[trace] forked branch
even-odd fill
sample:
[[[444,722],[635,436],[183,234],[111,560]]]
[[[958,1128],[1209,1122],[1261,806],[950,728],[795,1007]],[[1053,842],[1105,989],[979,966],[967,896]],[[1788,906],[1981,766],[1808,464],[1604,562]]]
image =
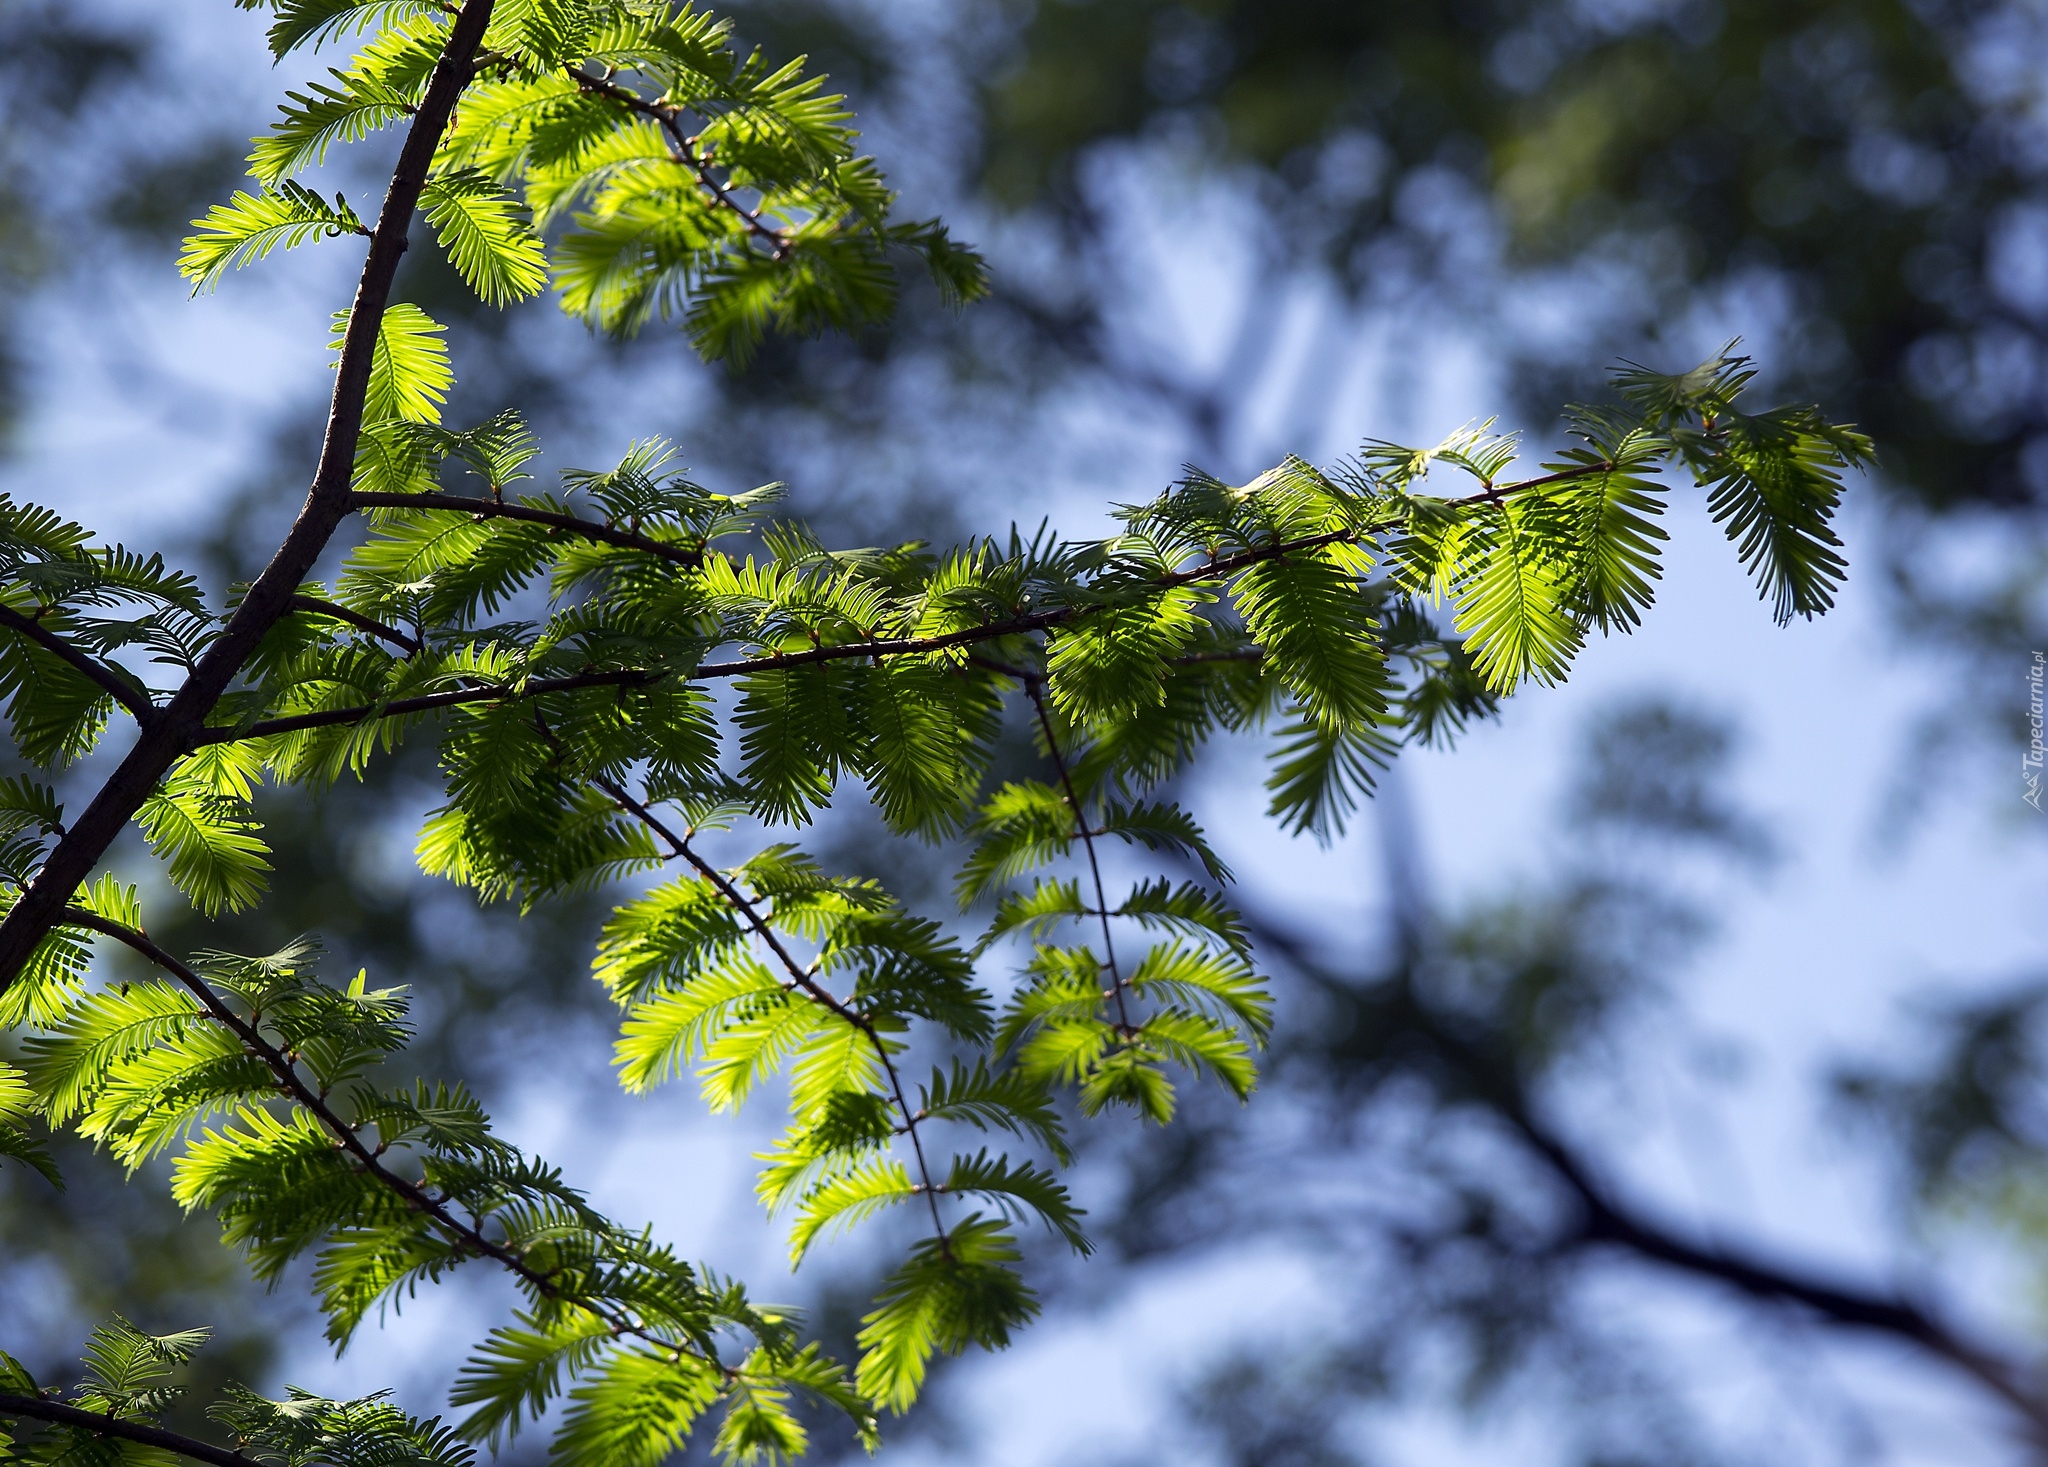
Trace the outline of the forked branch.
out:
[[[647,101],[632,90],[573,68],[567,74],[582,91],[607,98],[656,123],[668,140],[673,162],[691,172],[717,205],[731,213],[747,232],[770,248],[772,259],[780,260],[788,254],[791,242],[785,235],[763,223],[757,210],[748,210],[716,177],[713,162],[698,149],[694,139],[684,133],[680,124],[681,109]]]
[[[418,639],[374,618],[342,605],[304,593],[293,595],[291,604],[294,610],[306,611],[342,622],[398,647],[408,655],[417,654],[423,646]]]
[[[2048,1383],[2038,1371],[1964,1335],[1925,1306],[1897,1296],[1823,1278],[1745,1250],[1694,1243],[1601,1184],[1578,1152],[1540,1120],[1511,1057],[1434,1010],[1405,979],[1396,979],[1375,1026],[1405,1033],[1421,1055],[1452,1076],[1451,1090],[1481,1102],[1539,1160],[1576,1204],[1577,1217],[1548,1247],[1553,1256],[1615,1248],[1650,1263],[1722,1285],[1761,1302],[1793,1306],[1837,1327],[1873,1331],[1904,1340],[1967,1375],[2014,1412],[2037,1447],[2048,1451]],[[1280,953],[1302,974],[1338,993],[1355,993],[1355,987],[1324,967],[1297,936],[1249,912],[1245,924],[1261,947]]]
[[[467,0],[455,20],[404,140],[371,240],[342,341],[320,460],[300,514],[277,551],[195,667],[49,854],[36,877],[0,923],[0,992],[15,979],[43,937],[57,924],[75,893],[179,757],[201,743],[206,719],[290,604],[351,508],[349,496],[371,367],[391,289],[433,158],[459,97],[473,75],[474,59],[492,15],[493,0]]]
[[[609,778],[598,776],[591,781],[625,812],[631,814],[668,847],[672,858],[680,858],[715,888],[731,909],[767,947],[788,976],[783,986],[802,994],[866,1036],[890,1083],[894,1104],[903,1120],[897,1132],[909,1137],[939,1247],[946,1257],[952,1258],[951,1242],[938,1209],[939,1187],[930,1169],[918,1127],[926,1116],[910,1106],[892,1053],[874,1020],[844,1001],[817,981],[813,971],[798,962],[757,907],[727,874],[703,858],[684,835],[679,835],[642,802]]]

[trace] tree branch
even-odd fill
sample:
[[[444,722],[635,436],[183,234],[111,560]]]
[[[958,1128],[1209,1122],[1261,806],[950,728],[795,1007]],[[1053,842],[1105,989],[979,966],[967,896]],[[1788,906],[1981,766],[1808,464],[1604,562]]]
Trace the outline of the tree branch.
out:
[[[217,1467],[262,1467],[254,1458],[152,1425],[85,1410],[56,1400],[0,1393],[0,1415],[29,1418],[150,1446]]]
[[[305,611],[338,620],[399,647],[409,655],[417,654],[423,646],[419,640],[378,620],[339,604],[304,593],[297,593],[291,599],[291,609]]]
[[[553,1292],[550,1282],[511,1251],[493,1242],[413,1183],[388,1170],[355,1129],[330,1108],[299,1075],[290,1058],[265,1039],[257,1029],[226,1004],[199,973],[161,947],[143,933],[74,906],[63,913],[63,921],[114,938],[172,976],[198,1000],[210,1017],[231,1031],[248,1052],[268,1067],[284,1095],[314,1118],[367,1175],[405,1200],[409,1207],[429,1217],[462,1246],[496,1260],[542,1292]]]
[[[391,508],[456,512],[479,517],[501,518],[542,525],[598,542],[641,551],[692,569],[703,565],[703,553],[582,518],[474,496],[437,493],[397,493],[357,491],[350,495],[351,508]]]
[[[70,899],[178,757],[200,742],[206,718],[272,626],[289,611],[292,599],[350,509],[349,494],[371,364],[390,291],[432,159],[457,102],[473,74],[473,60],[491,16],[494,0],[467,0],[457,16],[401,148],[358,283],[342,345],[320,460],[301,511],[288,534],[197,665],[51,852],[35,879],[0,923],[0,993],[16,977],[43,937],[59,921]]]
[[[156,724],[160,710],[145,692],[110,665],[92,657],[33,619],[0,605],[0,625],[27,638],[65,662],[104,690],[127,710],[146,733]]]
[[[795,989],[868,1037],[889,1079],[895,1103],[905,1122],[900,1132],[909,1136],[940,1250],[951,1261],[953,1248],[937,1205],[938,1189],[930,1170],[918,1127],[925,1116],[910,1109],[894,1058],[873,1020],[839,999],[793,957],[758,909],[726,874],[702,858],[683,836],[678,835],[643,803],[609,778],[596,775],[591,781],[626,812],[634,816],[670,847],[672,855],[685,861],[714,888],[771,951],[790,977],[785,987]],[[560,756],[562,747],[543,722],[542,732]]]
[[[1967,1339],[1920,1303],[1822,1278],[1750,1252],[1698,1245],[1607,1191],[1576,1152],[1537,1119],[1512,1058],[1463,1033],[1425,1002],[1404,973],[1377,1019],[1382,1030],[1401,1028],[1454,1078],[1457,1090],[1486,1107],[1541,1159],[1579,1207],[1578,1225],[1551,1246],[1554,1253],[1613,1246],[1652,1263],[1727,1286],[1752,1298],[1806,1309],[1832,1325],[1887,1334],[1908,1341],[1971,1378],[2015,1412],[2036,1444],[2048,1450],[2048,1396],[2029,1384],[2037,1374],[1993,1349]],[[1249,912],[1243,919],[1259,945],[1282,954],[1291,966],[1334,993],[1358,996],[1358,988],[1323,967],[1300,938]]]
[[[886,638],[821,646],[701,665],[685,676],[694,681],[730,678],[830,661],[921,655],[975,645],[1062,626],[1095,612],[1101,602],[1019,614],[1005,620],[924,638]],[[468,703],[537,696],[595,686],[643,686],[677,675],[649,670],[623,669],[528,681],[517,689],[482,686],[377,704],[277,717],[239,728],[217,726],[203,729],[194,737],[194,746],[361,722],[369,718],[405,716]],[[1154,578],[1148,585],[1161,591],[1225,575],[1251,566],[1339,543],[1349,543],[1399,527],[1403,521],[1392,520],[1253,547]],[[1612,471],[1612,464],[1596,464],[1444,502],[1455,507],[1487,503],[1526,489],[1541,490],[1564,480]],[[1240,652],[1201,654],[1177,660],[1187,662],[1256,657],[1256,648]],[[427,496],[376,496],[406,501]],[[658,541],[635,546],[648,550]]]
[[[242,726],[203,727],[192,740],[195,746],[357,723],[372,718],[408,716],[464,704],[533,697],[597,686],[642,687],[675,675],[698,681],[729,678],[832,661],[930,654],[1055,628],[1098,610],[1097,604],[1053,608],[924,638],[886,638],[823,646],[701,665],[686,675],[643,669],[619,669],[528,680],[517,688],[482,685],[382,703],[282,716]],[[1390,522],[1357,530],[1336,531],[1261,546],[1156,578],[1151,584],[1166,590],[1334,543],[1350,541],[1394,527]],[[1457,503],[1475,502],[1488,496],[1478,495]]]
[[[529,680],[517,686],[478,685],[378,704],[357,705],[259,720],[245,726],[218,725],[201,728],[192,740],[193,747],[362,722],[374,718],[407,716],[465,704],[535,697],[593,687],[640,687],[678,676],[695,681],[730,678],[830,661],[910,655],[939,651],[1025,633],[1060,624],[1090,608],[1065,608],[929,638],[905,638],[832,645],[727,662],[702,664],[688,674],[642,669],[605,670]]]
[[[1120,1034],[1128,1041],[1136,1032],[1130,1022],[1125,991],[1114,950],[1105,887],[1100,869],[1094,837],[1058,741],[1044,698],[1043,676],[1015,669],[1012,675],[1019,677],[1025,692],[1034,709],[1075,821],[1076,833],[1083,843],[1090,868],[1105,947],[1105,960],[1111,976]]]
[[[1883,1332],[1908,1339],[1972,1377],[2019,1414],[2036,1444],[2048,1449],[2048,1398],[2024,1384],[2030,1372],[1965,1339],[1919,1304],[1821,1279],[1760,1257],[1719,1246],[1700,1247],[1619,1200],[1598,1185],[1572,1151],[1526,1114],[1512,1113],[1507,1118],[1573,1193],[1584,1214],[1578,1232],[1562,1241],[1565,1247],[1615,1246],[1671,1268],[1722,1283],[1754,1298],[1801,1306],[1835,1325]]]
[[[676,852],[707,880],[763,940],[790,975],[790,985],[862,1033],[869,1039],[888,1077],[897,1109],[904,1119],[903,1132],[909,1136],[939,1247],[949,1261],[953,1257],[950,1239],[937,1206],[938,1190],[928,1163],[918,1127],[923,1117],[910,1109],[895,1061],[873,1020],[842,1002],[796,961],[753,904],[724,873],[705,861],[687,842],[674,836],[641,804],[600,781],[600,785],[669,841]]]
[[[631,90],[599,77],[593,77],[573,67],[566,72],[581,90],[611,99],[656,122],[669,139],[674,163],[689,170],[717,204],[731,212],[746,230],[769,245],[776,261],[786,257],[790,247],[790,239],[761,222],[758,212],[748,210],[714,176],[711,163],[697,153],[690,138],[684,135],[678,122],[681,109],[647,101]]]
[[[299,1076],[293,1062],[222,1001],[205,978],[141,932],[73,906],[62,913],[62,922],[113,937],[176,979],[196,997],[210,1017],[231,1031],[247,1051],[269,1069],[285,1097],[313,1117],[363,1173],[430,1220],[461,1248],[499,1263],[537,1294],[584,1310],[605,1322],[616,1334],[629,1335],[668,1351],[685,1348],[648,1331],[623,1312],[600,1307],[561,1289],[550,1276],[533,1269],[519,1254],[484,1235],[478,1227],[457,1217],[448,1205],[384,1166],[377,1152]],[[713,1357],[706,1362],[725,1374],[731,1372]]]
[[[220,725],[204,727],[194,741],[195,747],[363,722],[372,718],[404,717],[467,704],[539,697],[555,693],[598,687],[628,688],[650,685],[669,675],[635,668],[570,675],[551,679],[534,679],[515,688],[491,685],[467,687],[374,705],[361,705],[260,720],[244,726]]]

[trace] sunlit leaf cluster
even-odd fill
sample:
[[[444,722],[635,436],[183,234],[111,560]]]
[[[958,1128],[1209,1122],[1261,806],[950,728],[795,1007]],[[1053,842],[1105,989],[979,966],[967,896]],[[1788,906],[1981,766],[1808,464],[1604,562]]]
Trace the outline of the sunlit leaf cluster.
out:
[[[920,261],[943,297],[957,304],[983,293],[983,266],[936,222],[894,219],[894,196],[871,159],[861,156],[844,101],[797,60],[779,66],[734,46],[729,22],[659,0],[506,0],[497,4],[454,123],[441,137],[419,206],[447,260],[487,304],[508,305],[555,286],[565,310],[608,332],[633,332],[655,317],[679,317],[707,357],[745,360],[769,330],[806,333],[878,320],[893,307],[901,261]],[[246,8],[271,10],[270,48],[281,61],[301,50],[355,45],[349,61],[288,95],[269,131],[254,140],[248,166],[255,185],[197,219],[180,264],[197,289],[215,287],[226,271],[319,239],[370,233],[364,220],[338,193],[330,200],[300,179],[334,151],[406,122],[420,104],[454,24],[455,5],[237,0]]]
[[[788,1405],[795,1393],[841,1405],[867,1433],[872,1415],[840,1370],[796,1339],[788,1312],[753,1306],[739,1287],[686,1264],[642,1230],[623,1229],[600,1214],[552,1168],[496,1137],[480,1105],[460,1085],[380,1085],[372,1078],[408,1041],[403,994],[369,987],[365,974],[338,988],[318,980],[308,944],[256,959],[206,953],[191,967],[170,959],[163,977],[83,993],[25,1045],[24,1071],[8,1082],[35,1095],[43,1119],[97,1142],[132,1172],[168,1153],[173,1196],[186,1207],[211,1211],[266,1281],[306,1258],[330,1339],[344,1346],[373,1311],[392,1310],[464,1265],[506,1269],[524,1296],[519,1318],[482,1342],[454,1392],[454,1404],[475,1408],[447,1440],[501,1440],[568,1390],[557,1449],[571,1461],[659,1460],[706,1410],[723,1412],[723,1434],[740,1433],[772,1453],[799,1453],[806,1432]],[[229,1405],[256,1435],[318,1425],[305,1414],[328,1407],[236,1397]],[[619,1383],[652,1361],[687,1385],[668,1414],[652,1419]],[[358,1403],[334,1411],[367,1413],[353,1431],[381,1430],[389,1409]],[[90,931],[133,931],[85,906],[76,915]],[[134,908],[133,892],[106,891],[92,906]]]

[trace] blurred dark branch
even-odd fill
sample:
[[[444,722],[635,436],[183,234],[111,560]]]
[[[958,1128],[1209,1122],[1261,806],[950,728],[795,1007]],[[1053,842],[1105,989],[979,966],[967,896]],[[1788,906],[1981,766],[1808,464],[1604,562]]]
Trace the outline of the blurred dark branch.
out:
[[[1613,1247],[1655,1264],[1727,1286],[1754,1299],[1800,1308],[1835,1326],[1878,1332],[1908,1341],[1965,1374],[2016,1413],[2035,1449],[2048,1456],[2048,1399],[2032,1366],[1964,1336],[1924,1305],[1897,1296],[1848,1285],[1754,1253],[1691,1242],[1672,1227],[1612,1193],[1575,1149],[1539,1119],[1517,1061],[1505,1045],[1489,1040],[1481,1025],[1442,1012],[1417,993],[1414,962],[1404,963],[1396,974],[1364,988],[1325,968],[1302,939],[1254,913],[1245,913],[1245,925],[1258,945],[1282,958],[1331,996],[1357,1008],[1360,1024],[1378,1030],[1375,1041],[1397,1033],[1412,1053],[1402,1056],[1410,1068],[1424,1070],[1447,1098],[1487,1109],[1531,1151],[1571,1196],[1578,1217],[1546,1250],[1553,1258]],[[1336,1086],[1361,1078],[1338,1071],[1330,1077]],[[1341,1048],[1330,1056],[1342,1066]]]
[[[1799,1306],[1838,1326],[1884,1332],[1908,1339],[1968,1374],[2020,1414],[2035,1445],[2048,1451],[2048,1400],[2026,1384],[2037,1372],[1965,1339],[1920,1305],[1892,1296],[1871,1293],[1830,1282],[1771,1261],[1722,1247],[1704,1248],[1687,1241],[1614,1198],[1593,1182],[1576,1156],[1542,1128],[1521,1117],[1508,1118],[1574,1192],[1584,1213],[1577,1232],[1563,1241],[1564,1248],[1616,1245],[1648,1260],[1723,1283],[1751,1297]]]
[[[1009,313],[1038,344],[1048,346],[1079,366],[1092,368],[1156,401],[1185,421],[1197,450],[1210,462],[1220,464],[1225,453],[1230,413],[1224,373],[1208,384],[1197,385],[1179,381],[1152,364],[1116,346],[1097,302],[1076,308],[1061,308],[1019,290],[998,291],[990,303],[993,309]]]

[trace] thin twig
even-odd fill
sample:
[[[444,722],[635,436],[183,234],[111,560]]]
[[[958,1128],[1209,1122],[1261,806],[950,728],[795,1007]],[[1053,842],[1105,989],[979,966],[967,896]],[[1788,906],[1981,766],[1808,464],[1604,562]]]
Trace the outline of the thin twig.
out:
[[[401,648],[409,655],[416,655],[423,647],[418,639],[372,617],[342,605],[303,592],[294,595],[291,602],[293,609],[306,611],[343,622]]]
[[[114,667],[89,655],[33,619],[0,605],[0,625],[25,637],[59,658],[103,689],[129,712],[146,733],[156,726],[161,711],[146,693]]]
[[[1059,744],[1045,701],[1042,676],[1026,672],[1022,678],[1023,687],[1034,708],[1046,741],[1048,752],[1057,770],[1075,821],[1075,830],[1084,845],[1096,895],[1096,911],[1101,923],[1106,962],[1112,979],[1120,1034],[1127,1040],[1136,1032],[1131,1024],[1125,996],[1125,983],[1121,976],[1114,950],[1105,886],[1100,869],[1095,839]]]
[[[774,260],[784,259],[791,245],[786,236],[762,223],[758,213],[749,210],[717,181],[709,162],[699,155],[679,126],[680,109],[649,102],[630,89],[571,67],[566,72],[580,89],[624,104],[628,109],[654,120],[670,141],[673,162],[690,170],[715,201],[735,215],[748,231],[771,245]]]
[[[951,1243],[937,1206],[939,1187],[935,1184],[918,1128],[925,1115],[911,1111],[895,1060],[873,1019],[835,996],[796,960],[752,902],[727,875],[697,853],[686,835],[679,835],[642,802],[606,776],[592,776],[592,783],[668,845],[672,856],[686,862],[716,890],[771,951],[790,977],[784,986],[796,990],[866,1035],[887,1074],[898,1111],[905,1118],[901,1133],[908,1134],[942,1254],[952,1259]],[[543,723],[542,731],[560,755],[563,749]]]
[[[584,673],[552,679],[533,679],[516,688],[480,686],[388,702],[265,719],[243,727],[217,726],[202,729],[193,737],[196,746],[361,722],[371,718],[406,716],[469,703],[533,697],[597,686],[644,687],[676,675],[695,681],[732,678],[833,661],[922,655],[972,646],[1067,625],[1100,610],[1102,603],[1055,607],[930,637],[886,638],[820,646],[698,666],[686,675],[631,668]],[[1226,575],[1251,566],[1339,543],[1349,543],[1399,527],[1399,520],[1265,544],[1154,578],[1148,586],[1164,590]],[[1596,464],[1445,502],[1449,506],[1471,506],[1526,489],[1546,488],[1564,480],[1612,470],[1612,464]]]
[[[606,544],[641,551],[683,566],[697,568],[703,564],[703,553],[581,517],[472,496],[440,493],[401,493],[358,491],[349,496],[353,509],[390,508],[461,513],[480,518],[499,518],[547,526],[556,530]]]

